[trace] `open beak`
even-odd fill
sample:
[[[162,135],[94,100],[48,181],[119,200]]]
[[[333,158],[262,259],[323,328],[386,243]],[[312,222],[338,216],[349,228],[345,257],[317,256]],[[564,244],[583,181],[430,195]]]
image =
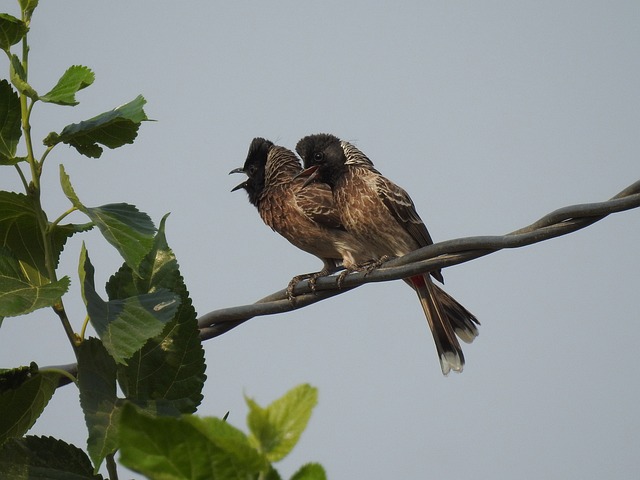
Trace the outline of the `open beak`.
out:
[[[244,188],[246,188],[247,184],[247,181],[246,181],[239,184],[231,190],[231,192]],[[229,172],[229,174],[238,173],[245,173],[243,168],[239,167]]]
[[[308,185],[317,179],[319,175],[319,168],[316,164],[312,166],[307,168],[298,173],[294,178],[295,179],[301,177],[306,178],[305,182],[303,183],[302,188],[306,187]]]
[[[245,188],[247,187],[247,183],[246,181],[239,184],[232,189],[231,192],[233,192],[240,189]]]

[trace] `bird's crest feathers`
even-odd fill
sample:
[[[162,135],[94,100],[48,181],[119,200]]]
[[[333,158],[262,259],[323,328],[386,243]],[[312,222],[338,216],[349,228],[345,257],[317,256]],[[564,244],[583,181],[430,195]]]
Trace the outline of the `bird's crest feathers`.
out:
[[[345,165],[372,167],[373,167],[373,163],[365,154],[352,144],[345,141],[341,141],[341,146],[343,150],[346,160]]]

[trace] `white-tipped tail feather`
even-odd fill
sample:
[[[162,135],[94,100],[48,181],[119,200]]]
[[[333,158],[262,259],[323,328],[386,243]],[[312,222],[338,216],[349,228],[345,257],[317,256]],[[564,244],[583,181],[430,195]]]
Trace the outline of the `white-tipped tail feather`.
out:
[[[451,370],[459,373],[463,371],[464,361],[457,353],[453,352],[443,352],[440,357],[441,368],[443,375],[447,376]]]
[[[480,324],[476,317],[446,292],[436,284],[433,284],[434,292],[451,324],[456,335],[465,343],[472,343],[479,333],[478,326]]]
[[[465,363],[464,356],[456,335],[468,343],[472,341],[478,333],[475,317],[451,297],[433,283],[430,277],[427,273],[426,275],[418,276],[410,278],[413,288],[416,290],[433,336],[436,348],[440,361],[442,372],[445,376],[452,370],[456,372],[462,372]]]

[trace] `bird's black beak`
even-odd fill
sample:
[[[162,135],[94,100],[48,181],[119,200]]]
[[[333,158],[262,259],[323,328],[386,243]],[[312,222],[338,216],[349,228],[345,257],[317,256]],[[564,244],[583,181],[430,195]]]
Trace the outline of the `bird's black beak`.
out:
[[[247,185],[247,181],[246,181],[239,184],[232,189],[231,192],[233,192],[240,189],[245,188],[246,190]]]
[[[301,177],[306,178],[305,182],[303,183],[302,188],[306,187],[308,185],[317,179],[319,175],[319,168],[316,164],[312,166],[307,168],[298,173],[294,178],[295,179]]]
[[[232,189],[231,192],[244,188],[246,188],[247,184],[247,181],[246,181],[239,184]],[[240,167],[229,172],[229,174],[238,173],[245,173],[244,168]]]

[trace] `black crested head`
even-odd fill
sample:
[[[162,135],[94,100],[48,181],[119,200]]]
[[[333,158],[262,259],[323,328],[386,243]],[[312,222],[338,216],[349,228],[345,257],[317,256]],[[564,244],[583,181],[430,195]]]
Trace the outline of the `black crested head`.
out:
[[[296,151],[303,160],[305,168],[323,163],[327,152],[330,151],[341,152],[341,142],[339,138],[330,134],[314,134],[303,138],[296,144]]]
[[[296,151],[303,160],[305,168],[318,166],[318,177],[320,181],[329,184],[332,188],[338,179],[346,170],[346,158],[339,138],[330,134],[314,134],[303,138],[296,144]]]
[[[242,188],[246,189],[250,202],[257,207],[261,195],[264,189],[265,181],[265,167],[269,152],[274,145],[272,142],[260,137],[253,139],[250,145],[246,159],[242,170],[248,177],[246,181],[239,185],[235,189]]]

